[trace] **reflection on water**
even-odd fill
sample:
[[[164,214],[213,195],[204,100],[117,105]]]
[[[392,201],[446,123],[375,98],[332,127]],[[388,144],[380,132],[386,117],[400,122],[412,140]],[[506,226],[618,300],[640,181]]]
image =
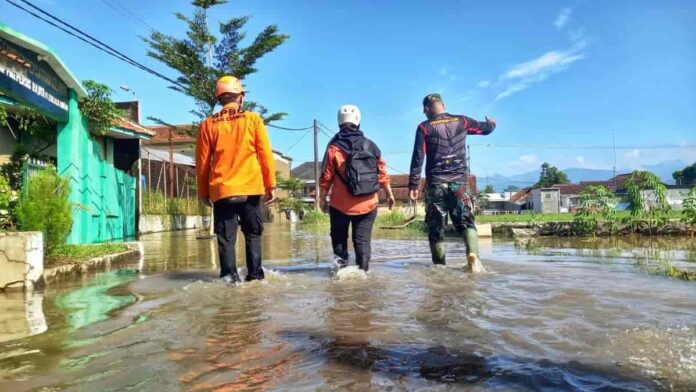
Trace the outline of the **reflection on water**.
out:
[[[61,294],[56,300],[56,306],[68,317],[68,324],[71,329],[78,329],[107,318],[110,311],[120,308],[135,301],[135,296],[122,289],[123,285],[135,279],[134,273],[127,270],[122,270],[98,275],[87,283],[84,287]]]
[[[479,275],[465,274],[463,247],[458,241],[447,244],[452,266],[431,267],[426,241],[388,233],[376,236],[373,247],[375,258],[367,278],[346,271],[336,278],[332,265],[329,241],[325,235],[290,230],[288,225],[269,225],[263,242],[268,280],[235,287],[217,281],[214,241],[195,239],[195,233],[165,233],[144,237],[146,254],[141,267],[103,274],[68,286],[52,288],[43,293],[44,332],[29,326],[22,298],[3,297],[6,320],[23,320],[21,326],[0,330],[0,390],[32,390],[44,387],[69,390],[483,390],[694,390],[696,375],[696,291],[692,283],[647,274],[626,261],[639,252],[647,258],[668,256],[688,264],[693,243],[676,239],[601,239],[594,242],[551,238],[539,246],[520,249],[510,242],[481,243],[481,257],[490,272]]]
[[[0,342],[15,340],[43,333],[48,329],[43,310],[43,293],[38,291],[32,292],[6,292],[0,294]]]

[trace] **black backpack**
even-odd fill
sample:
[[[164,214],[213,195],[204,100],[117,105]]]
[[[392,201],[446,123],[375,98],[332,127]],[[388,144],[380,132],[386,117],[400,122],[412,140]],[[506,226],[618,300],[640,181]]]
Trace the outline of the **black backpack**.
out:
[[[345,175],[343,176],[337,171],[338,177],[345,183],[349,193],[355,196],[359,196],[373,194],[379,191],[379,183],[378,160],[376,156],[370,151],[368,139],[364,139],[357,150],[353,147],[352,151],[345,151],[348,155],[345,166]]]

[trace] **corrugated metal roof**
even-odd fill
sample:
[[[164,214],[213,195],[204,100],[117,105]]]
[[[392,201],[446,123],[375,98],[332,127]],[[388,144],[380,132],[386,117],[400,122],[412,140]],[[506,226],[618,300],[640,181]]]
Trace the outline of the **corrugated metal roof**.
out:
[[[165,162],[169,162],[169,152],[150,148],[142,147],[141,150],[141,158],[150,160],[154,161]],[[191,157],[175,152],[173,155],[174,163],[179,165],[183,165],[195,167],[195,160]]]

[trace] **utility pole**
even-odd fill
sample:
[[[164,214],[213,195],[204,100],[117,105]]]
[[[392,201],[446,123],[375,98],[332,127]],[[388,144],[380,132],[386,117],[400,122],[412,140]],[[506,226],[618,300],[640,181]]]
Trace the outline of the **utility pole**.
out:
[[[613,132],[613,159],[614,163],[613,168],[613,178],[614,186],[616,186],[617,167],[616,156],[616,133],[614,129]]]
[[[174,198],[174,165],[173,150],[172,127],[169,127],[168,131],[169,151],[169,194],[170,198]]]
[[[319,176],[318,155],[318,133],[319,131],[317,121],[315,118],[313,121],[314,145],[314,167],[315,189],[315,210],[319,210],[320,206]]]

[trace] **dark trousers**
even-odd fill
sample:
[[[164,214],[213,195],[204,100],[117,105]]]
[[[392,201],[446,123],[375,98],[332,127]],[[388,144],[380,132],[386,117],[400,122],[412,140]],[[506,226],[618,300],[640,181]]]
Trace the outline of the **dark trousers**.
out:
[[[236,246],[237,230],[239,223],[245,238],[247,274],[246,280],[264,279],[264,273],[262,267],[261,237],[263,230],[260,205],[261,196],[249,196],[246,201],[240,202],[230,198],[222,199],[215,202],[214,207],[214,222],[217,239],[221,272],[220,277],[233,274],[237,276],[236,257]]]
[[[348,248],[347,243],[349,226],[352,225],[352,239],[355,252],[356,263],[363,271],[368,271],[371,254],[371,235],[374,222],[377,215],[377,209],[362,215],[347,215],[334,208],[330,208],[330,221],[331,227],[330,232],[334,254],[345,262],[348,260]]]

